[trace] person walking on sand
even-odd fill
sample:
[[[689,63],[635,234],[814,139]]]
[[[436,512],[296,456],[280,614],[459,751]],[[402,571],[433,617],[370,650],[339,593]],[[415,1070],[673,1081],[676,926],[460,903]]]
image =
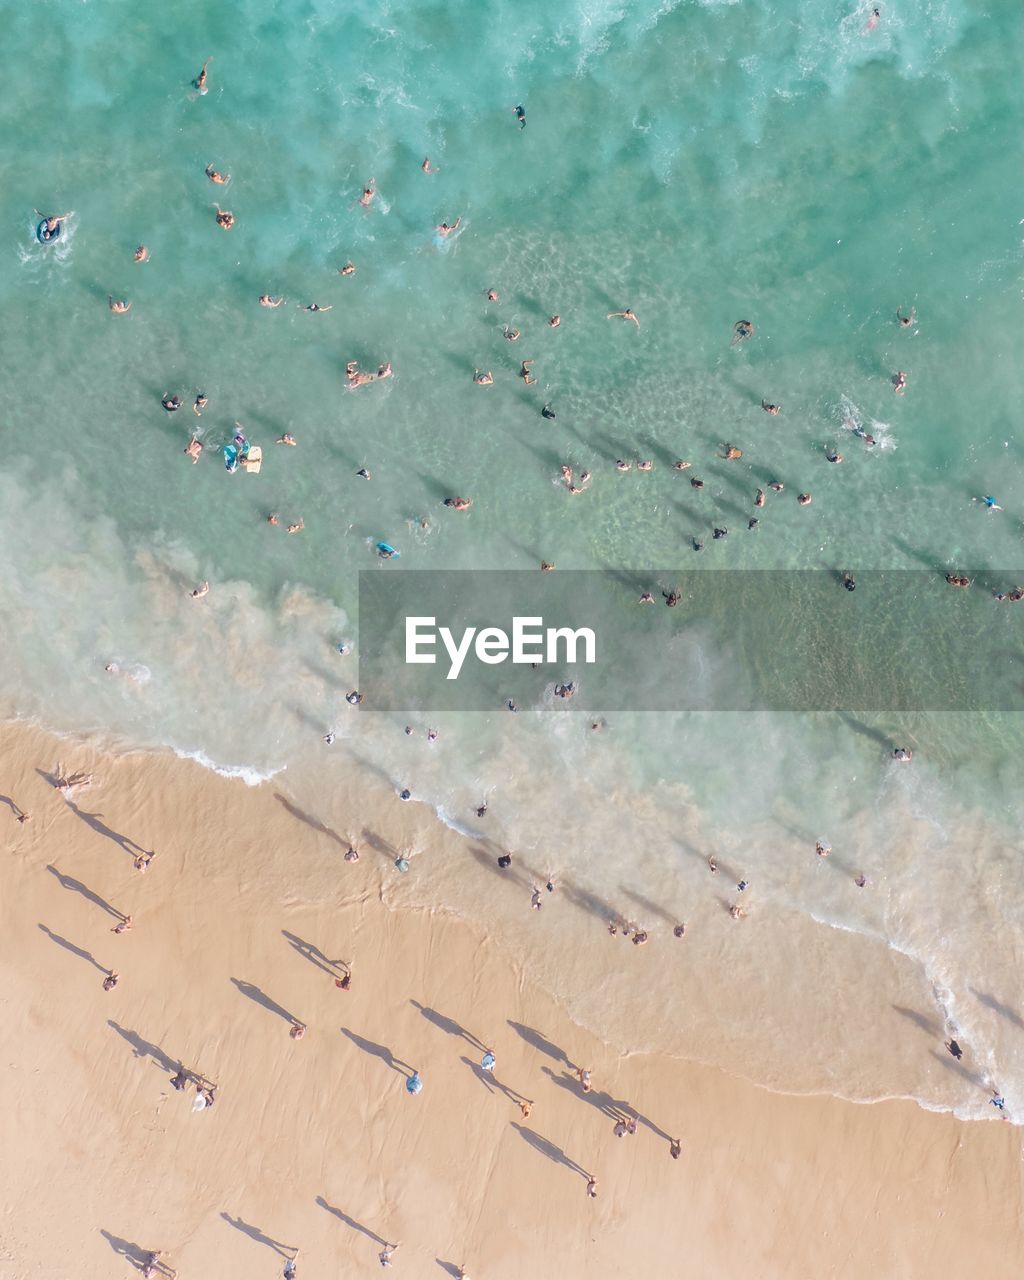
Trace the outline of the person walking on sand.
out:
[[[542,904],[541,892],[537,886],[533,886],[531,898],[531,908],[535,910],[541,910],[543,903]]]
[[[297,1259],[299,1251],[296,1249],[292,1257],[287,1259],[284,1266],[283,1273],[284,1280],[295,1280],[297,1273]]]
[[[104,979],[102,985],[104,991],[108,992],[115,988],[119,980],[119,976],[116,971],[110,970]]]
[[[673,1159],[679,1159],[681,1152],[681,1140],[677,1139],[671,1139],[670,1144],[670,1154]]]
[[[116,934],[121,934],[131,930],[133,922],[132,916],[130,915],[124,915],[120,921],[110,931]]]
[[[962,1059],[963,1055],[963,1051],[961,1047],[955,1039],[951,1039],[944,1044],[950,1054],[958,1061]]]
[[[597,1198],[597,1191],[598,1183],[596,1177],[589,1175],[586,1189],[588,1198]]]
[[[482,1057],[480,1065],[482,1070],[493,1073],[496,1063],[496,1058],[494,1053],[489,1048]]]
[[[305,1024],[297,1020],[293,1020],[291,1026],[289,1033],[290,1037],[295,1040],[301,1040],[305,1035],[307,1028]]]
[[[142,852],[136,855],[133,860],[134,869],[143,874],[147,871],[152,860],[155,856],[155,852]]]
[[[408,1093],[415,1096],[423,1090],[423,1083],[418,1071],[414,1070],[412,1074],[406,1080],[406,1089]]]
[[[523,1099],[519,1104],[522,1115],[524,1119],[528,1119],[532,1111],[533,1102],[530,1100]]]
[[[591,1070],[580,1067],[576,1071],[576,1077],[579,1082],[584,1093],[588,1093],[592,1090]]]
[[[399,1246],[399,1244],[389,1244],[385,1243],[381,1252],[378,1256],[381,1267],[387,1267],[392,1265],[392,1259],[393,1255]]]
[[[627,308],[623,311],[608,313],[607,318],[622,318],[635,324],[639,330],[640,323],[632,308]]]

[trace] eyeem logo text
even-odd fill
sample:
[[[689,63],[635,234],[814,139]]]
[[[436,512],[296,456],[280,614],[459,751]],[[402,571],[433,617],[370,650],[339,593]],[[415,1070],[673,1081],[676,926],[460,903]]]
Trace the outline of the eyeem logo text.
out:
[[[512,617],[512,635],[498,627],[466,628],[457,640],[450,627],[438,627],[436,617],[407,616],[405,620],[405,660],[407,664],[435,664],[437,660],[437,642],[439,637],[449,657],[448,681],[457,679],[471,648],[477,660],[488,665],[497,665],[507,661],[520,664],[596,662],[596,636],[591,628],[543,627],[543,617]],[[583,657],[578,656],[581,645]]]

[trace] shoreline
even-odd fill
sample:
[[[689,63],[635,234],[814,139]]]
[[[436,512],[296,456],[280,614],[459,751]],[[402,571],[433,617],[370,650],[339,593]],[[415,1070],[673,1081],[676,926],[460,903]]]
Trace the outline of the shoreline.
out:
[[[382,1241],[402,1242],[394,1262],[409,1274],[484,1275],[504,1280],[558,1266],[567,1275],[610,1274],[628,1255],[635,1270],[673,1273],[683,1252],[703,1274],[789,1278],[811,1274],[917,1276],[934,1267],[974,1266],[995,1280],[1017,1274],[1022,1260],[1021,1130],[1008,1123],[969,1124],[901,1100],[856,1106],[836,1098],[779,1094],[714,1069],[660,1054],[620,1054],[577,1025],[494,940],[450,913],[403,907],[399,877],[371,845],[347,865],[339,839],[294,818],[266,786],[248,789],[167,752],[105,755],[22,725],[5,725],[0,758],[8,854],[3,950],[8,1147],[23,1154],[0,1174],[9,1213],[0,1236],[0,1255],[19,1277],[56,1277],[68,1256],[84,1280],[110,1275],[111,1254],[161,1248],[179,1275],[283,1266],[279,1245],[298,1246],[300,1275],[332,1275],[339,1265],[374,1266]],[[179,1062],[218,1083],[217,1105],[198,1115],[168,1083]],[[41,776],[61,753],[67,765],[96,773],[97,783],[73,797],[83,821]],[[352,990],[339,991],[323,970],[324,956],[352,963]],[[618,1139],[612,1131],[616,1108],[638,1116],[638,1133]],[[410,1098],[402,1085],[403,1063],[421,1072],[425,1090]],[[157,852],[146,875],[132,869],[133,842]],[[568,1064],[592,1070],[595,1090],[583,1095]],[[493,1077],[479,1070],[480,1043],[498,1056]],[[308,1025],[301,1043],[288,1038],[288,1016]],[[114,966],[121,977],[114,991],[102,991],[102,972]],[[117,912],[133,915],[131,932],[114,935]],[[588,1200],[583,1171],[598,1178],[598,1199]],[[512,1093],[534,1101],[524,1119]],[[32,814],[17,824],[10,802]]]

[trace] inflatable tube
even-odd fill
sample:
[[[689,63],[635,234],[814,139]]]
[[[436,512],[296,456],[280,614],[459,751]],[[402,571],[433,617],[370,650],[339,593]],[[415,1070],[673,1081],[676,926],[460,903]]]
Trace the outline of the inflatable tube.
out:
[[[238,468],[238,448],[233,444],[226,444],[223,448],[223,452],[226,470],[230,473],[234,473]]]
[[[38,225],[36,232],[38,241],[43,244],[53,243],[61,237],[63,230],[63,222],[58,221],[55,228],[50,232],[47,228],[47,219],[43,218]]]

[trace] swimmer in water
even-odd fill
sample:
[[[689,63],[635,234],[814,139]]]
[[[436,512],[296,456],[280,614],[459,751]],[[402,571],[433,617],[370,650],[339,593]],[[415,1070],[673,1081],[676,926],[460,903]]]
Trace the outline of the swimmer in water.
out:
[[[838,464],[843,462],[843,456],[837,450],[826,447],[826,458],[828,462]]]
[[[973,498],[971,502],[981,502],[987,510],[996,511],[1004,510],[1000,505],[996,503],[995,498],[989,495],[978,498]]]
[[[350,276],[354,274],[356,270],[355,265],[349,260],[343,267],[338,269],[340,274],[344,276]]]
[[[520,130],[525,129],[526,125],[526,115],[524,107],[520,104],[515,106],[513,109],[520,126]]]
[[[133,256],[133,260],[138,263],[142,263],[148,261],[150,256],[148,248],[144,244],[140,244],[135,251]]]
[[[560,327],[561,319],[560,315],[556,314],[549,318],[548,323],[549,327],[554,328]]]
[[[369,208],[376,195],[375,179],[371,178],[368,183],[364,188],[358,202],[363,208]]]
[[[457,496],[445,498],[443,502],[445,506],[461,512],[469,509],[472,504],[472,500]]]
[[[742,457],[742,451],[738,448],[730,444],[723,445],[724,450],[723,457],[726,460],[735,460]]]
[[[519,375],[527,385],[535,385],[536,379],[530,374],[530,366],[534,363],[533,359],[522,361]]]
[[[61,215],[42,215],[38,208],[33,211],[43,220],[45,232],[51,237],[59,231],[63,222],[73,216],[71,212]]]
[[[425,157],[421,165],[421,171],[426,174],[431,175],[440,172],[437,168],[432,166],[429,157]]]
[[[637,317],[631,308],[626,308],[624,311],[608,313],[607,318],[622,318],[635,324],[639,330],[640,323]]]
[[[259,302],[262,307],[273,309],[279,307],[286,301],[283,295],[276,298],[268,294],[264,294],[259,297]]]
[[[521,334],[519,329],[506,324],[503,328],[503,336],[510,341],[515,341],[519,339]]]
[[[232,229],[235,223],[235,216],[229,211],[222,211],[217,203],[213,205],[216,210],[216,224],[223,229],[228,230]]]
[[[201,411],[208,403],[208,397],[202,393],[198,393],[195,399],[193,406],[193,412],[197,417],[201,417]]]
[[[227,185],[230,181],[230,175],[225,175],[215,169],[214,165],[211,163],[205,167],[205,173],[211,182],[218,185]]]
[[[207,86],[208,72],[208,63],[213,60],[213,55],[204,61],[200,72],[193,82],[194,86],[202,96],[208,92]]]
[[[898,307],[896,314],[896,319],[900,326],[904,328],[909,327],[916,321],[916,310],[913,306],[908,315],[904,316]]]
[[[204,581],[189,593],[191,598],[196,599],[202,598],[209,592],[210,586],[208,581]]]
[[[179,410],[183,403],[181,397],[177,395],[164,394],[160,402],[167,412],[173,412]]]
[[[902,395],[907,385],[907,375],[902,371],[897,371],[891,379],[895,394]]]
[[[484,296],[488,301],[496,303],[500,300],[497,291],[493,289],[486,289]]]
[[[131,309],[132,301],[120,300],[115,299],[110,295],[108,295],[108,306],[110,311],[115,314],[125,314]]]
[[[461,216],[455,220],[454,224],[448,224],[447,222],[443,222],[436,227],[437,234],[443,237],[447,237],[457,230],[461,223]]]
[[[275,442],[276,444],[296,447],[297,442],[293,436],[287,433],[279,437]]]
[[[810,505],[812,501],[812,496],[808,493],[800,493],[797,498],[798,504],[802,506]]]
[[[731,345],[736,345],[752,336],[755,331],[755,327],[752,322],[745,320],[741,320],[736,322],[733,328],[733,337]]]
[[[870,15],[863,29],[865,33],[869,33],[877,28],[881,15],[880,8],[874,7],[871,11]]]
[[[673,468],[682,471],[691,468],[692,465],[689,461],[677,460],[673,462]]]
[[[303,304],[297,304],[298,307],[312,313],[326,313],[333,309],[332,304],[325,307],[314,302],[310,304],[303,306]]]
[[[756,493],[754,504],[756,508],[764,508],[766,499],[763,490],[759,488]]]
[[[197,437],[193,436],[183,452],[192,459],[193,464],[197,463],[204,447]]]
[[[781,410],[781,406],[767,402],[766,400],[762,399],[761,404],[762,409],[767,413],[774,416],[779,414]]]
[[[489,371],[485,371],[475,370],[473,380],[476,385],[493,385],[493,374]]]

